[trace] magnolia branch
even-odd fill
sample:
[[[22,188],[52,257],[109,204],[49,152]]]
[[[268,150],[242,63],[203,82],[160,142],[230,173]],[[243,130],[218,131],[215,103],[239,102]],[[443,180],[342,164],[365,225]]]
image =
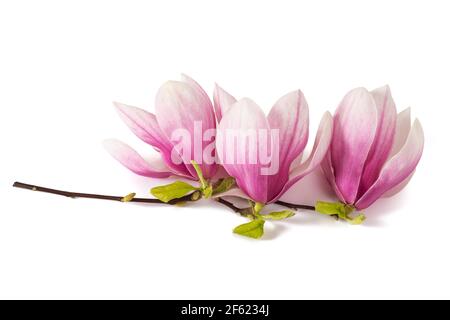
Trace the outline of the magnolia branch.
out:
[[[96,194],[84,193],[73,192],[54,189],[33,185],[23,183],[19,182],[14,182],[13,187],[42,192],[64,196],[72,198],[79,198],[100,199],[105,200],[118,201],[123,202],[124,196],[116,196]],[[175,199],[166,203],[158,199],[146,198],[137,198],[135,197],[126,202],[147,203],[166,204],[173,205],[180,202],[193,201],[196,195],[198,200],[200,195],[194,193],[181,198]]]
[[[55,189],[18,182],[14,182],[13,187],[29,190],[53,194],[73,198],[81,198],[98,199],[114,201],[124,202],[124,196],[116,196],[96,194],[74,192]],[[158,199],[152,198],[141,198],[133,197],[125,201],[127,202],[143,203],[164,204],[173,205],[185,202],[193,202],[198,200],[202,197],[200,191],[196,191],[180,198],[174,199],[166,203]],[[251,208],[240,208],[236,206],[231,202],[219,197],[219,198],[214,199],[219,203],[227,207],[243,216],[247,216],[251,215]],[[293,204],[281,201],[277,201],[276,204],[284,206],[293,209],[302,209],[315,211],[315,207],[313,206]]]

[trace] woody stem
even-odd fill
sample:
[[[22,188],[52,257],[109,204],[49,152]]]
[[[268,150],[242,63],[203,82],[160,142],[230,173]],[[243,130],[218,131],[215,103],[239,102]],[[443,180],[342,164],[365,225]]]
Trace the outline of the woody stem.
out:
[[[47,193],[74,198],[83,198],[98,199],[116,201],[123,201],[123,196],[116,196],[97,194],[73,192],[55,189],[28,184],[20,182],[14,182],[13,187],[35,191]],[[183,202],[195,201],[199,199],[198,195],[194,193],[172,200],[166,203],[158,199],[150,198],[132,198],[129,202],[143,203],[166,204],[172,205]],[[252,208],[239,208],[232,203],[219,197],[215,200],[219,203],[244,216],[252,215],[248,210]],[[293,209],[315,210],[314,206],[294,204],[281,201],[278,201],[274,203]]]

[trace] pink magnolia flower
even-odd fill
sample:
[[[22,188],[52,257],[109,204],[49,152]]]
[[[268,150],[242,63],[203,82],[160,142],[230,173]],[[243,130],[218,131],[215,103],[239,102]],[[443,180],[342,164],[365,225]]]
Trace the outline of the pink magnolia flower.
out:
[[[413,174],[422,154],[424,143],[424,135],[420,122],[416,119],[411,128],[410,112],[409,108],[398,114],[388,85],[369,92],[364,88],[358,88],[351,91],[343,98],[334,116],[334,131],[330,149],[322,166],[328,181],[341,201],[347,204],[353,205],[359,210],[367,208],[380,197],[393,195],[404,187]]]
[[[332,136],[332,115],[327,111],[322,119],[311,154],[307,160],[297,165],[308,139],[309,121],[308,105],[301,91],[295,91],[287,94],[277,101],[267,117],[258,105],[250,99],[246,98],[237,101],[217,85],[214,96],[216,115],[220,121],[217,134],[216,147],[222,165],[229,175],[235,178],[238,186],[245,195],[256,202],[265,203],[271,203],[277,200],[294,184],[319,166],[327,152]],[[237,144],[229,139],[230,133],[234,134],[238,133],[245,135],[251,132],[258,132],[253,138],[245,139],[237,139]],[[275,173],[268,170],[274,163],[278,161]],[[253,139],[253,143],[244,143]],[[263,158],[268,155],[269,161]],[[267,154],[262,150],[268,149]]]
[[[139,154],[126,144],[115,139],[111,139],[104,142],[106,148],[114,158],[134,173],[144,176],[158,178],[164,178],[174,175],[196,180],[198,175],[191,164],[191,160],[197,161],[205,178],[210,178],[217,172],[217,166],[214,162],[203,161],[203,153],[205,149],[213,147],[215,135],[209,135],[210,142],[203,139],[206,132],[216,129],[216,124],[213,107],[208,96],[198,83],[183,74],[182,81],[169,81],[162,85],[157,94],[155,104],[155,115],[139,108],[119,103],[114,104],[120,116],[125,123],[137,137],[149,144],[160,153],[160,157],[149,162],[143,159]],[[179,145],[171,139],[174,133],[181,129],[187,134],[189,150],[181,149]]]

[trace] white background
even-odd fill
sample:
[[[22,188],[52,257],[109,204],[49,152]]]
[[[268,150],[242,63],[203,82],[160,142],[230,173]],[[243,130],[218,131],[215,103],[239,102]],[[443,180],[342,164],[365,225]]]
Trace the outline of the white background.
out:
[[[448,1],[194,1],[16,1],[0,2],[0,100],[1,144],[0,189],[0,298],[405,298],[450,298],[450,213],[448,203],[449,160],[450,11]],[[14,180],[69,190],[121,195],[134,191],[140,196],[148,196],[149,187],[166,182],[135,176],[112,159],[101,146],[103,138],[118,137],[146,155],[153,151],[129,132],[113,110],[111,102],[115,100],[153,110],[154,93],[165,80],[177,78],[180,71],[191,75],[211,93],[215,81],[238,97],[250,96],[268,111],[273,102],[288,91],[301,88],[310,106],[312,137],[322,112],[334,109],[347,91],[360,85],[371,89],[389,83],[399,111],[411,105],[414,117],[420,118],[425,131],[425,151],[415,176],[404,192],[393,198],[381,200],[365,212],[369,220],[362,226],[352,226],[308,212],[300,213],[289,222],[268,224],[265,240],[254,241],[233,235],[231,229],[246,220],[213,203],[198,203],[184,208],[127,204],[97,200],[73,199],[12,188]],[[292,201],[303,191],[298,188],[286,196]]]

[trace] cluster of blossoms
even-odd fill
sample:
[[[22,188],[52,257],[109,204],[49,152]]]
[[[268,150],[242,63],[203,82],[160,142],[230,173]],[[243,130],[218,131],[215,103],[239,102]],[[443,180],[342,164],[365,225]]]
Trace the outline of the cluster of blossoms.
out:
[[[417,119],[411,126],[410,109],[398,113],[388,85],[368,92],[365,88],[357,88],[346,94],[333,115],[327,111],[322,117],[310,155],[303,161],[302,156],[308,141],[309,131],[309,116],[308,105],[303,93],[299,90],[288,93],[276,102],[267,116],[257,104],[248,98],[237,99],[216,85],[212,102],[199,83],[184,75],[182,81],[169,81],[162,85],[156,96],[154,114],[139,108],[119,103],[114,103],[119,115],[135,135],[155,149],[161,156],[150,162],[145,160],[126,144],[117,140],[107,140],[104,145],[114,158],[136,174],[153,178],[166,178],[172,176],[199,181],[199,187],[180,181],[153,188],[151,193],[163,202],[173,203],[178,199],[213,198],[218,201],[227,196],[237,196],[248,200],[250,206],[239,211],[252,220],[234,229],[235,233],[255,238],[262,236],[264,221],[288,218],[295,213],[288,210],[266,213],[262,210],[266,205],[279,202],[280,197],[297,182],[315,170],[320,169],[334,191],[338,201],[334,203],[317,201],[313,209],[321,213],[328,214],[356,224],[363,221],[364,215],[350,215],[355,210],[359,211],[368,207],[381,197],[393,195],[402,189],[410,180],[421,157],[424,143],[423,129]]]

